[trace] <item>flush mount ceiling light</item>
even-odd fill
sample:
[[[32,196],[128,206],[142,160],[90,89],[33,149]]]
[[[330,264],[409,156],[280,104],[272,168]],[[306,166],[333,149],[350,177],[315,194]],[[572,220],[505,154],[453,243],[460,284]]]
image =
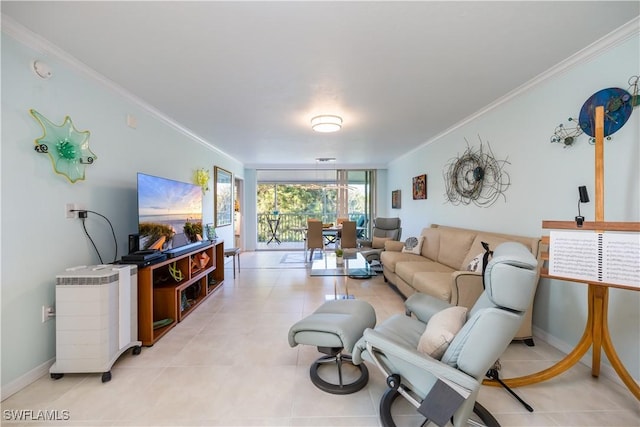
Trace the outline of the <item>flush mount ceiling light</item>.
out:
[[[334,115],[320,115],[312,118],[311,121],[311,126],[314,131],[319,132],[327,133],[328,132],[335,132],[341,129],[342,125],[342,118],[338,116]]]

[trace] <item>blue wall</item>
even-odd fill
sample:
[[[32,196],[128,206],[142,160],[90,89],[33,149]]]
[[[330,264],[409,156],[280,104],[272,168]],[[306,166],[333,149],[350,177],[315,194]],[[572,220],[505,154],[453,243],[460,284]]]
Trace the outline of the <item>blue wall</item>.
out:
[[[467,121],[421,147],[390,163],[388,171],[388,190],[402,189],[402,209],[396,211],[403,220],[403,238],[417,235],[424,226],[434,223],[530,236],[541,236],[549,232],[541,228],[542,220],[572,220],[577,213],[578,186],[586,185],[593,201],[595,197],[594,147],[583,134],[570,149],[549,141],[557,125],[577,116],[585,100],[596,91],[609,87],[628,88],[629,77],[640,75],[640,45],[637,18],[633,24],[561,64],[531,84],[497,102]],[[640,110],[636,108],[627,124],[605,144],[605,220],[610,221],[640,221]],[[456,206],[446,202],[443,172],[450,161],[464,152],[468,145],[478,149],[480,136],[486,148],[490,147],[497,159],[509,161],[504,168],[510,176],[511,184],[502,197],[491,207],[479,207],[473,204]],[[571,350],[581,337],[586,320],[586,285],[542,279],[538,289],[534,312],[534,326],[553,344],[566,351]],[[627,368],[636,379],[640,379],[640,292],[611,289],[609,324],[616,349]],[[428,173],[428,200],[411,200],[411,177]],[[582,213],[589,221],[594,219],[594,202],[582,206]]]
[[[65,203],[75,203],[106,216],[114,226],[120,256],[127,252],[129,234],[137,231],[136,172],[142,172],[192,183],[194,171],[200,168],[210,169],[212,178],[214,165],[221,166],[242,178],[243,168],[239,162],[195,139],[103,79],[70,59],[46,53],[55,49],[41,42],[33,43],[33,38],[23,30],[7,27],[3,20],[2,51],[1,239],[2,337],[2,380],[3,396],[45,372],[55,355],[55,321],[41,323],[41,306],[54,304],[55,276],[71,266],[96,264],[100,261],[84,233],[80,220],[65,219]],[[71,184],[62,176],[54,173],[49,157],[34,151],[34,140],[42,136],[42,129],[28,112],[33,108],[57,125],[69,115],[77,129],[91,131],[90,146],[99,159],[86,169],[86,180]],[[86,224],[105,262],[113,261],[115,248],[108,224],[97,215],[90,214]],[[53,69],[53,78],[41,80],[31,69],[33,59],[44,60]],[[211,190],[204,196],[204,222],[213,222],[213,196]],[[227,246],[233,246],[233,228],[229,226],[217,230]],[[138,122],[136,130],[126,126],[127,114],[135,116]]]

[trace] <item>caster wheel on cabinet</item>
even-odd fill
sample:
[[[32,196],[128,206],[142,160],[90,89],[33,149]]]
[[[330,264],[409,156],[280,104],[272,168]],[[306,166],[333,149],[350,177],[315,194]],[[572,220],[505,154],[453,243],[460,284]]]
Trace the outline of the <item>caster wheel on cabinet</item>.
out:
[[[50,375],[51,379],[56,380],[61,379],[64,375],[65,374],[59,373],[51,373]]]
[[[108,372],[104,372],[102,375],[102,381],[103,383],[108,382],[111,380],[111,373],[109,370]]]
[[[133,346],[132,353],[134,355],[139,355],[141,352],[141,346],[135,346],[134,348]]]

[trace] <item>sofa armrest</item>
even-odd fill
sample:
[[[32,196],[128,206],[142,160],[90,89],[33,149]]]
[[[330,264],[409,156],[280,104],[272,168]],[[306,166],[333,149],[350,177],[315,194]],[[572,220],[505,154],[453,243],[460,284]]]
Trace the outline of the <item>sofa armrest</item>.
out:
[[[391,240],[389,240],[385,242],[385,251],[401,252],[403,247],[404,247],[404,242],[397,241]]]
[[[482,274],[478,272],[466,271],[456,271],[452,273],[451,295],[451,299],[450,303],[453,305],[471,308],[482,293],[483,291]]]

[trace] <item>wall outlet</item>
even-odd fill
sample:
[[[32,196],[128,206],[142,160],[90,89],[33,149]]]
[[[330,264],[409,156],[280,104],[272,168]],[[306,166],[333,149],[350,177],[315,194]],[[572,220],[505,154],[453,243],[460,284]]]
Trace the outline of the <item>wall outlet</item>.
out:
[[[41,317],[42,323],[44,323],[50,320],[54,317],[55,317],[55,310],[53,306],[44,305],[42,306]]]
[[[78,217],[77,212],[72,211],[77,209],[75,204],[73,203],[68,203],[66,204],[65,205],[65,218],[70,219],[74,219]]]

